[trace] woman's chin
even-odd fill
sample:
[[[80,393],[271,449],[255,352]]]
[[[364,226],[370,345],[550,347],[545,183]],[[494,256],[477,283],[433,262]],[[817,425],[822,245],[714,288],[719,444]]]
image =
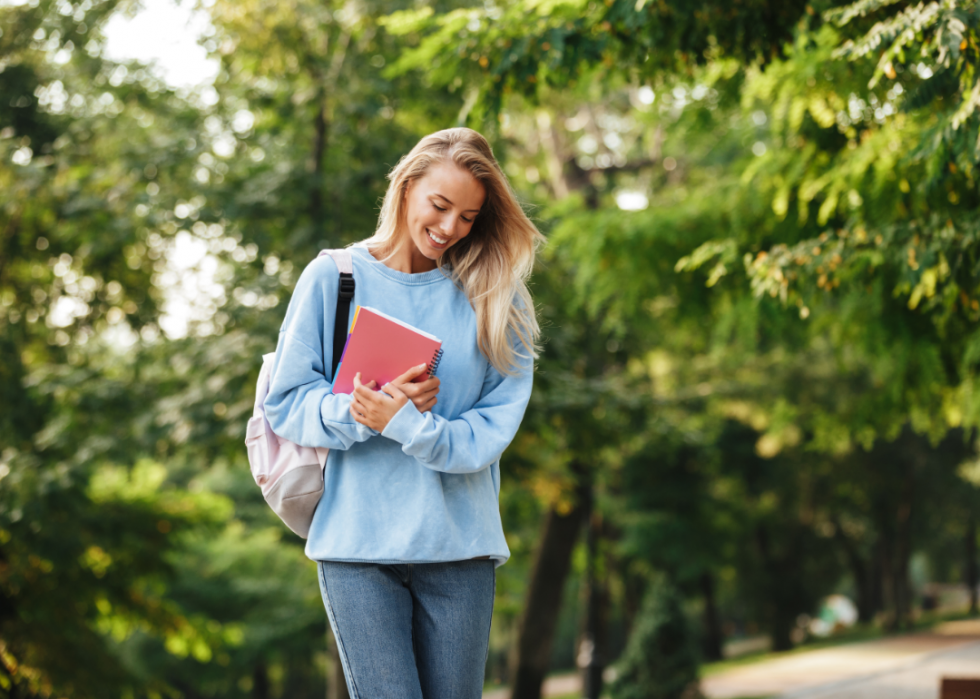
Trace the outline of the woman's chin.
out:
[[[433,261],[437,261],[444,251],[438,250],[427,245],[424,249],[420,249],[419,252],[427,259]]]
[[[430,242],[427,235],[423,242],[423,245],[417,247],[422,255],[428,259],[435,261],[443,255],[450,246],[437,247]]]
[[[438,248],[431,240],[424,229],[420,237],[412,236],[412,241],[417,252],[423,257],[431,261],[436,262],[440,259],[451,246],[451,243]]]

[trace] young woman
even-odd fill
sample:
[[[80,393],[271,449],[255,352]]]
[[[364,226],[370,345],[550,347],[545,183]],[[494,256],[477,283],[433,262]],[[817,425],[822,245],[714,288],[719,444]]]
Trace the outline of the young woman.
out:
[[[477,699],[481,696],[494,594],[495,569],[510,557],[499,517],[500,456],[515,435],[530,397],[538,328],[526,283],[541,236],[519,205],[485,138],[470,129],[454,128],[427,135],[392,171],[376,234],[351,248],[356,286],[354,304],[374,307],[442,339],[444,354],[437,377],[411,383],[426,370],[423,364],[382,387],[356,381],[353,395],[332,394],[330,375],[334,318],[339,283],[337,267],[327,255],[310,264],[299,279],[282,327],[265,411],[274,432],[301,445],[331,448],[324,472],[324,492],[313,521],[305,553],[318,563],[321,590],[352,698],[359,699]]]

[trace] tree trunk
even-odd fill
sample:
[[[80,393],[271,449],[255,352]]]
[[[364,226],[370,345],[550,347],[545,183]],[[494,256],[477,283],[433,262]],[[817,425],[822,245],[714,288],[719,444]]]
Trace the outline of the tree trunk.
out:
[[[883,557],[881,536],[876,537],[872,552],[870,571],[870,583],[872,619],[885,608],[884,577],[884,569],[882,561]]]
[[[897,611],[899,607],[899,600],[897,594],[897,584],[895,578],[896,569],[894,551],[894,542],[891,536],[882,536],[880,552],[880,573],[881,577],[883,609],[886,617],[884,624],[886,629],[892,631],[898,628],[899,622]]]
[[[972,615],[978,615],[978,587],[980,574],[978,570],[977,549],[977,523],[976,516],[971,509],[967,522],[965,539],[966,549],[965,577],[969,590],[970,607],[968,612]]]
[[[895,586],[895,615],[897,628],[904,628],[908,625],[911,611],[911,587],[909,579],[909,569],[911,554],[911,537],[912,513],[915,483],[913,467],[910,463],[906,469],[902,492],[902,498],[896,513],[896,550],[895,559],[896,567],[893,574],[893,579]]]
[[[328,144],[331,112],[331,108],[328,102],[331,91],[334,91],[346,56],[350,38],[350,32],[342,32],[339,37],[326,75],[322,76],[320,70],[311,70],[311,76],[314,82],[319,84],[317,99],[317,111],[314,121],[314,138],[311,159],[312,180],[310,187],[309,213],[313,235],[322,235],[324,222],[323,203],[323,187],[324,162]]]
[[[264,661],[260,661],[255,667],[253,671],[253,676],[252,699],[269,699],[270,695],[269,679],[266,665]]]
[[[580,643],[577,663],[582,671],[583,699],[599,699],[602,691],[603,677],[607,656],[607,626],[608,596],[605,581],[601,573],[599,560],[602,535],[602,518],[598,512],[591,511],[587,533],[587,555],[585,588],[584,592],[586,612],[584,629]]]
[[[14,256],[8,249],[8,241],[13,241],[19,232],[22,215],[21,209],[16,209],[11,213],[0,239],[3,243],[0,249],[0,283],[6,282],[6,272],[8,268],[8,263]]]
[[[312,157],[312,177],[309,207],[309,214],[314,234],[322,234],[321,227],[323,219],[323,208],[322,199],[324,159],[328,135],[327,131],[328,127],[326,113],[326,96],[321,92],[318,98],[318,107],[314,122],[314,137]]]
[[[871,622],[877,610],[874,603],[873,576],[869,570],[869,566],[859,552],[857,544],[844,533],[839,521],[835,519],[835,537],[844,550],[853,575],[856,589],[856,603],[858,614],[858,621],[864,623]]]
[[[706,571],[700,575],[700,586],[704,601],[704,630],[703,651],[705,660],[712,661],[721,660],[723,656],[723,644],[724,638],[716,602],[714,580],[710,572]]]
[[[575,506],[565,515],[552,508],[546,516],[540,547],[537,553],[523,613],[518,628],[518,639],[512,655],[512,699],[540,699],[542,684],[549,667],[554,634],[561,606],[562,594],[571,563],[571,555],[578,538],[585,512],[589,510],[588,491],[580,487]],[[573,465],[573,469],[579,474],[584,473],[584,467]]]
[[[792,635],[792,631],[794,619],[790,616],[781,608],[777,608],[774,613],[773,620],[770,627],[770,633],[773,651],[786,651],[791,650],[794,646]]]
[[[623,638],[629,639],[633,629],[634,622],[640,613],[645,589],[645,579],[639,575],[630,570],[629,561],[625,560],[620,567],[620,574],[623,581],[623,609],[624,613],[623,626]]]
[[[764,573],[765,587],[768,593],[764,615],[774,651],[785,651],[794,648],[791,634],[797,611],[785,609],[785,596],[779,586],[787,584],[778,560],[771,547],[769,533],[764,526],[759,525],[755,528],[754,539]]]
[[[559,200],[568,196],[570,190],[565,178],[563,165],[558,150],[558,141],[551,116],[546,110],[540,110],[537,116],[537,122],[541,144],[543,148],[547,165],[547,173],[554,197]]]

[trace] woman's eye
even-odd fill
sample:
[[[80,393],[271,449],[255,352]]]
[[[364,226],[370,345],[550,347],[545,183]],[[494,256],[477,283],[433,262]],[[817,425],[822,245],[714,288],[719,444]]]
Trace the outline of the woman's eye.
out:
[[[444,213],[447,209],[438,205],[433,202],[433,207],[439,211]],[[461,215],[462,220],[467,223],[472,223],[474,219],[470,218],[462,217]]]

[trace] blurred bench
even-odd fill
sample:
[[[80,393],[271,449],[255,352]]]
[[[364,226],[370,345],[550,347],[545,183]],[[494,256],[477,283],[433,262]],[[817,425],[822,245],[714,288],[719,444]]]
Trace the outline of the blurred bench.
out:
[[[980,699],[980,678],[971,679],[961,678],[942,678],[941,682],[940,699]]]

